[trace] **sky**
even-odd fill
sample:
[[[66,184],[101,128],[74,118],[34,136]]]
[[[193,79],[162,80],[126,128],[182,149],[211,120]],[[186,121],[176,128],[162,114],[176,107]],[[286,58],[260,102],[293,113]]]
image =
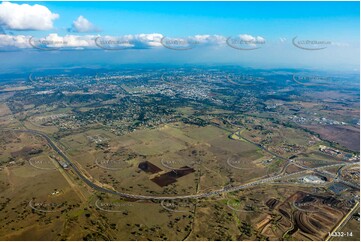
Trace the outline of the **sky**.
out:
[[[7,60],[2,69],[14,69],[26,66],[37,67],[111,65],[132,63],[217,64],[231,64],[261,68],[299,68],[359,71],[360,47],[359,47],[360,11],[359,2],[9,2],[0,2],[0,56]]]

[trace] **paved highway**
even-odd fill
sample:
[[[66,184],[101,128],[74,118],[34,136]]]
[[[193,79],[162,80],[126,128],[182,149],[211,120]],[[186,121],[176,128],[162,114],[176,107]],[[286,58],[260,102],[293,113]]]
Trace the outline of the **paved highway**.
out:
[[[338,174],[333,174],[329,172],[324,170],[326,168],[341,166],[346,165],[352,165],[360,163],[358,162],[354,162],[350,163],[342,162],[330,165],[328,165],[320,167],[312,168],[304,166],[295,162],[292,163],[292,164],[300,168],[307,170],[314,171],[321,174],[321,175],[325,175],[333,178],[335,182],[336,181],[342,183],[348,186],[356,189],[360,189],[359,185],[354,184],[350,182],[344,180],[339,177]]]
[[[221,189],[209,192],[203,193],[186,195],[176,196],[151,196],[131,194],[121,192],[105,188],[95,184],[86,177],[83,174],[79,169],[56,145],[48,136],[48,135],[42,132],[34,130],[8,130],[8,131],[29,133],[35,135],[43,137],[48,143],[67,163],[71,169],[75,172],[77,176],[89,186],[95,190],[101,192],[107,193],[119,196],[125,198],[137,199],[148,200],[164,200],[187,199],[196,199],[208,197],[225,193],[232,192],[248,188],[252,186],[258,185],[285,178],[304,173],[310,169],[283,175],[277,175],[272,177],[261,179],[241,185],[232,187],[225,187]],[[355,162],[353,163],[343,163],[318,167],[318,169],[322,168],[326,168],[338,165],[353,165],[359,162]],[[309,168],[312,169],[317,169],[315,168]]]

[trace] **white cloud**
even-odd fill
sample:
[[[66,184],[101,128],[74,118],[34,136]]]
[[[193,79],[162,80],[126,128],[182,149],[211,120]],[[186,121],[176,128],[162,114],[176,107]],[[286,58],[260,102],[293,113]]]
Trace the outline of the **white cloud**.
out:
[[[56,33],[52,33],[42,38],[31,38],[31,36],[17,35],[14,36],[10,35],[0,34],[0,46],[3,50],[7,47],[14,48],[30,48],[38,46],[45,48],[49,47],[51,49],[52,47],[70,49],[97,49],[101,48],[106,49],[138,49],[159,48],[163,47],[161,41],[164,36],[159,33],[127,35],[119,36],[83,35],[69,34],[64,36],[60,36]],[[195,46],[212,46],[219,47],[226,46],[227,37],[219,35],[196,35],[182,38],[190,43],[195,43]],[[254,37],[250,35],[240,35],[239,38],[250,43],[249,45],[260,42],[265,42],[264,38],[258,36]],[[166,37],[168,39],[176,39],[178,38]]]
[[[239,38],[244,41],[250,44],[258,43],[261,42],[265,42],[265,39],[264,38],[259,36],[255,37],[251,35],[245,34],[241,34],[243,35],[239,35]]]
[[[260,48],[260,44],[261,45],[265,44],[265,40],[263,37],[259,36],[254,37],[254,36],[247,34],[240,34],[240,35],[228,37],[226,41],[227,45],[233,48],[241,50],[251,50]]]
[[[0,48],[5,48],[3,47],[10,48],[30,48],[29,40],[30,36],[20,35],[16,35],[14,36],[10,35],[0,34]]]
[[[161,45],[161,40],[163,36],[162,34],[157,33],[153,33],[151,34],[138,34],[134,35],[114,36],[106,36],[98,37],[96,41],[97,46],[101,48],[108,49],[127,49],[131,48],[136,49],[143,49],[156,47],[160,47]]]
[[[54,47],[58,48],[75,49],[99,49],[103,44],[104,47],[111,46],[116,47],[113,49],[117,49],[131,48],[135,49],[154,48],[162,46],[160,41],[163,36],[164,35],[155,33],[151,34],[144,34],[117,36],[84,35],[75,35],[69,34],[64,36],[60,36],[56,33],[53,33],[41,38],[21,35],[10,35],[0,34],[0,46],[2,49],[11,48],[20,48],[18,49],[37,47],[45,48],[49,47],[50,49]],[[94,42],[98,37],[98,45]],[[108,43],[116,43],[114,44],[106,44]]]
[[[193,37],[189,37],[189,38],[198,42],[201,44],[205,44],[220,45],[225,44],[226,40],[226,37],[219,35],[196,35]]]
[[[260,43],[264,43],[265,41],[266,40],[262,37],[258,36],[256,38],[256,42]]]
[[[136,44],[137,43],[140,44],[144,46],[153,47],[157,47],[161,46],[161,39],[163,36],[162,34],[154,33],[152,34],[139,34],[132,36],[132,38]]]
[[[48,48],[50,49],[55,47],[56,48],[80,49],[85,48],[96,48],[94,41],[96,36],[90,35],[83,36],[71,35],[60,36],[55,33],[46,36],[42,38],[36,38],[31,36],[19,35],[10,35],[0,34],[0,47],[2,50],[11,49],[21,49],[41,47],[42,49]]]
[[[246,34],[241,34],[243,35],[239,35],[239,37],[242,41],[243,40],[247,42],[250,42],[255,41],[256,38],[250,35]]]
[[[77,36],[79,35],[70,35],[60,36],[56,33],[52,33],[45,37],[41,38],[33,38],[29,41],[31,41],[31,46],[35,48],[45,49],[49,49],[51,50],[52,48],[59,49],[63,48],[76,50],[77,49],[87,49],[96,48],[96,46],[94,40],[97,37],[93,35]]]
[[[79,16],[74,22],[73,20],[72,28],[68,30],[71,32],[77,32],[81,33],[92,32],[99,32],[99,29],[88,20],[84,17],[83,16]]]
[[[0,25],[1,25],[8,29],[15,30],[48,30],[53,28],[53,21],[59,17],[59,15],[51,12],[47,7],[40,5],[36,4],[32,6],[27,4],[18,4],[7,2],[2,2],[0,5]]]
[[[50,34],[44,38],[44,40],[49,42],[50,43],[55,43],[56,46],[59,47],[75,48],[80,47],[95,47],[94,40],[94,36],[90,35],[85,36],[69,35],[65,35],[64,37],[60,36],[57,35],[59,34]]]

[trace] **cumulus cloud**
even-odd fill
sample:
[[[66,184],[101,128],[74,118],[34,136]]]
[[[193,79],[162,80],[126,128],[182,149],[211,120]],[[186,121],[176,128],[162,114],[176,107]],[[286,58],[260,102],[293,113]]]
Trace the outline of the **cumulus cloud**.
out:
[[[3,49],[7,47],[23,49],[23,48],[42,47],[39,49],[46,48],[79,49],[100,49],[100,48],[108,50],[133,49],[139,49],[160,48],[164,46],[166,41],[176,42],[171,40],[176,40],[180,43],[190,43],[194,46],[215,46],[217,47],[226,46],[227,37],[219,35],[200,35],[190,36],[183,38],[178,38],[166,37],[159,33],[141,34],[117,36],[113,36],[107,35],[103,36],[99,35],[84,35],[68,34],[64,36],[61,36],[55,33],[53,33],[41,38],[32,38],[31,36],[17,35],[14,36],[10,35],[0,34],[0,47]],[[265,41],[263,37],[254,37],[250,35],[239,35],[237,37],[247,42],[247,44],[253,45],[255,43],[263,42]],[[162,42],[164,38],[167,40]]]
[[[16,47],[20,49],[38,47],[41,49],[51,48],[78,49],[98,49],[104,47],[104,49],[121,49],[138,49],[155,48],[161,46],[160,40],[164,35],[155,33],[151,34],[123,35],[118,37],[114,36],[86,35],[76,35],[70,34],[63,36],[61,36],[56,33],[53,33],[41,38],[37,38],[29,36],[19,35],[12,35],[0,34],[0,47],[3,49],[7,47],[12,48]]]
[[[59,17],[59,15],[51,12],[47,7],[40,5],[36,4],[31,6],[27,4],[19,4],[7,2],[2,2],[0,5],[0,25],[7,29],[16,30],[48,30],[53,28],[53,21]]]
[[[223,36],[217,35],[194,35],[196,36],[180,37],[174,37],[166,36],[161,39],[161,44],[165,47],[169,49],[180,50],[186,50],[201,47],[218,47],[223,45],[224,47],[226,40],[227,39]]]
[[[263,37],[257,36],[255,37],[251,35],[245,34],[241,34],[243,35],[239,35],[239,38],[249,45],[254,46],[258,43],[265,43],[265,39]]]
[[[68,29],[69,32],[88,33],[91,32],[99,32],[100,30],[86,18],[82,16],[79,16],[74,22],[73,20],[72,28]]]
[[[84,36],[71,35],[59,36],[58,34],[54,33],[50,34],[44,38],[41,38],[40,41],[42,41],[51,47],[68,48],[84,48],[95,47],[94,40],[94,36],[90,35]]]
[[[20,49],[34,48],[43,49],[62,48],[73,49],[96,48],[94,41],[95,37],[90,35],[84,36],[70,35],[60,36],[55,33],[46,36],[42,38],[35,38],[31,36],[19,35],[8,35],[0,34],[0,46],[1,50],[11,49],[9,50]]]
[[[136,49],[144,49],[156,47],[160,47],[161,45],[161,40],[163,37],[163,35],[158,33],[154,33],[150,34],[141,34],[131,35],[117,36],[119,37],[113,36],[109,36],[97,37],[95,41],[96,45],[100,48],[112,50],[121,49],[127,49],[131,48]]]
[[[161,44],[160,42],[163,35],[158,33],[154,33],[152,34],[144,34],[130,35],[129,37],[135,44],[135,46],[142,47],[157,47],[161,46]]]
[[[20,35],[14,35],[16,36],[10,35],[0,34],[0,47],[19,48],[29,48],[31,47],[28,40],[29,40],[30,36]]]
[[[219,45],[225,44],[226,38],[226,37],[219,35],[196,35],[189,37],[189,38],[198,42],[201,44]]]

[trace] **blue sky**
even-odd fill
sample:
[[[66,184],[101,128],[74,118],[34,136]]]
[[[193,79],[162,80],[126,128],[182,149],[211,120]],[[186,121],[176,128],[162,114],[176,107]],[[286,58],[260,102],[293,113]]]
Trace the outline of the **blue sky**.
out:
[[[252,66],[257,64],[261,67],[295,67],[300,66],[308,68],[332,68],[336,67],[353,70],[358,69],[359,63],[359,27],[360,10],[358,2],[13,2],[19,5],[26,3],[30,5],[38,4],[47,8],[50,12],[59,15],[51,21],[52,26],[34,30],[11,28],[9,16],[2,16],[0,7],[0,24],[6,33],[25,37],[32,36],[40,38],[55,33],[59,36],[73,35],[80,36],[116,36],[158,33],[163,36],[184,37],[200,35],[214,35],[226,37],[242,35],[265,38],[266,44],[260,50],[241,52],[231,48],[192,50],[185,54],[178,51],[169,52],[156,50],[140,51],[142,58],[145,54],[148,59],[154,59],[151,55],[157,55],[156,61],[163,62],[173,61],[186,62],[190,59],[200,62],[207,62],[232,63]],[[319,40],[325,40],[333,42],[326,49],[318,51],[306,51],[296,48],[292,43],[292,39],[297,36],[302,39]],[[93,26],[86,31],[68,31],[80,15]],[[133,49],[131,54],[136,55]],[[139,61],[145,61],[140,57]]]
[[[210,2],[206,3],[202,2],[35,2],[48,7],[53,12],[57,13],[61,16],[54,23],[60,34],[63,28],[68,28],[78,16],[82,15],[101,28],[105,34],[116,35],[146,33],[163,33],[169,35],[177,35],[182,36],[200,34],[215,34],[232,35],[245,32],[259,34],[275,38],[288,35],[293,36],[301,33],[313,35],[326,35],[333,38],[341,38],[346,34],[358,40],[359,32],[359,2]]]

